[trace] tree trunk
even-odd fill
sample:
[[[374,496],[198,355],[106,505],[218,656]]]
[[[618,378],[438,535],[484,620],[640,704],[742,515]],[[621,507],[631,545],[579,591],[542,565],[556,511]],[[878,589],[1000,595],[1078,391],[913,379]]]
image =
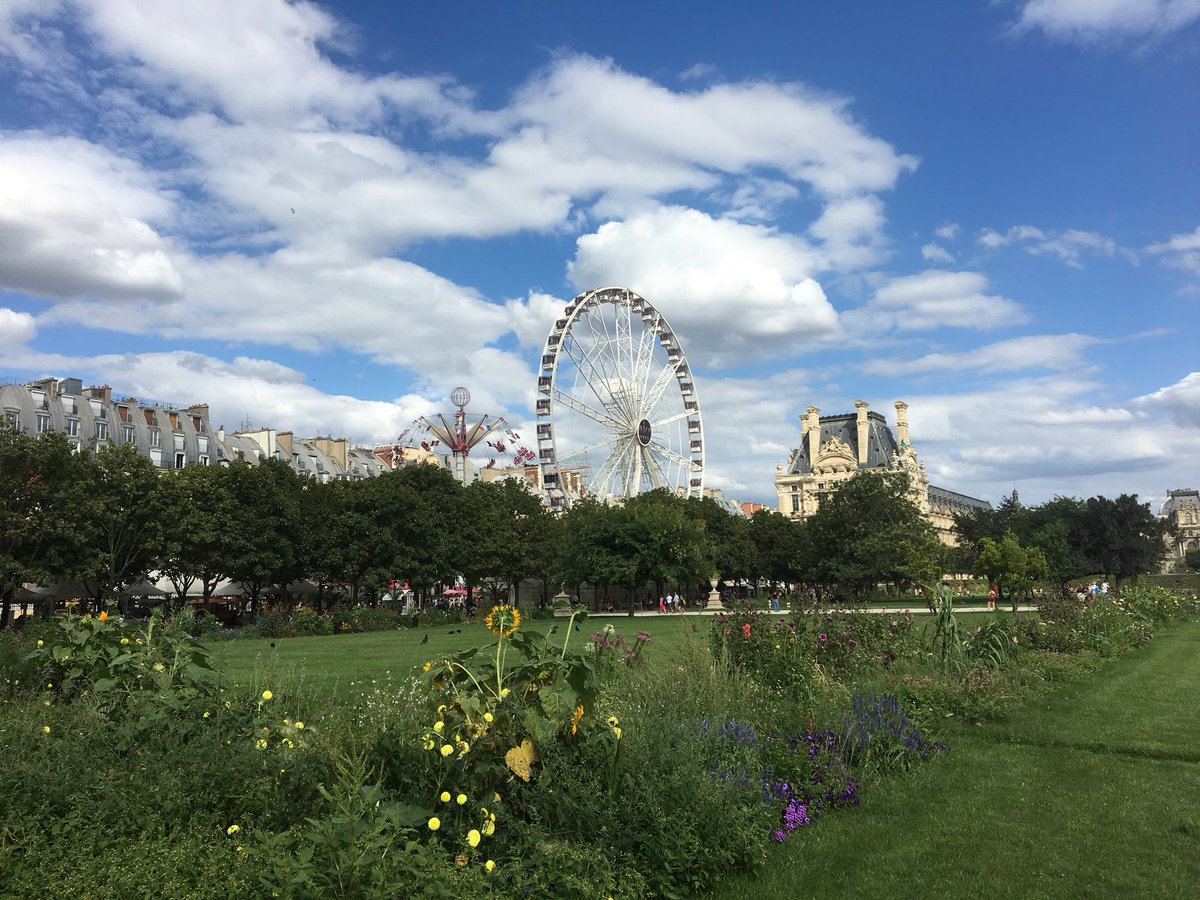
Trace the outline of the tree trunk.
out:
[[[0,629],[8,628],[10,623],[10,616],[12,609],[12,600],[14,592],[6,591],[3,596],[2,602],[0,602]]]

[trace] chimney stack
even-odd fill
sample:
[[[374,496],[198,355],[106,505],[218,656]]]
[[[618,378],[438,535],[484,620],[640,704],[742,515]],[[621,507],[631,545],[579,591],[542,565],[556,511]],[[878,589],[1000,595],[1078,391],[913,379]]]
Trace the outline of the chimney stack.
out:
[[[867,416],[868,404],[861,400],[855,402],[857,435],[857,456],[859,467],[865,467],[868,457],[868,420]]]
[[[820,409],[810,405],[806,410],[807,424],[808,451],[810,467],[814,464],[819,453],[821,429],[819,418]]]
[[[897,423],[897,439],[901,445],[911,445],[909,437],[907,413],[908,405],[902,401],[896,401],[895,404]]]

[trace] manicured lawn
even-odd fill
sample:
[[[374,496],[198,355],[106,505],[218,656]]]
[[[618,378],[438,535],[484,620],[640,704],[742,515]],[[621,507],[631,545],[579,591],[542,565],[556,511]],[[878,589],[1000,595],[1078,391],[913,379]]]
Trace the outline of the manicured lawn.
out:
[[[409,679],[425,661],[489,642],[491,636],[481,624],[460,624],[445,626],[343,635],[267,639],[261,638],[209,642],[216,668],[233,684],[279,690],[281,683],[346,696],[388,683]],[[704,634],[709,626],[707,617],[665,616],[607,616],[585,620],[572,638],[572,646],[580,647],[590,634],[610,624],[631,643],[636,632],[644,631],[652,636],[651,648],[656,659],[664,656],[693,625]],[[569,620],[565,619],[526,621],[522,628],[543,633],[555,624],[561,637]]]
[[[868,897],[1193,897],[1200,882],[1200,723],[1194,698],[1200,685],[1200,622],[1175,626],[1139,652],[1101,667],[1092,677],[1062,687],[1000,726],[953,726],[946,735],[953,751],[908,776],[865,786],[860,810],[829,815],[774,852],[762,873],[730,882],[717,898]]]

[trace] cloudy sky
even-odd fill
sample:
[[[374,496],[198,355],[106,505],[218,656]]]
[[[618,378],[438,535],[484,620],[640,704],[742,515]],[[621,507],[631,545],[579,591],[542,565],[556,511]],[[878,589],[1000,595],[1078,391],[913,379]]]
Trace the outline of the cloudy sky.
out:
[[[892,401],[907,400],[913,441],[936,484],[995,501],[1015,487],[1029,503],[1064,494],[1135,492],[1156,504],[1170,487],[1200,486],[1200,108],[1200,0],[963,0],[957,3],[775,4],[601,2],[318,3],[250,0],[0,0],[0,377],[76,376],[138,396],[211,404],[213,424],[267,426],[370,443],[393,440],[415,416],[447,408],[450,387],[468,385],[474,411],[505,415],[518,430],[531,423],[538,355],[550,324],[571,296],[595,286],[625,285],[647,296],[673,324],[695,372],[706,423],[708,483],[739,499],[772,500],[774,468],[800,440],[798,415],[810,404],[834,414],[863,399],[893,420]]]

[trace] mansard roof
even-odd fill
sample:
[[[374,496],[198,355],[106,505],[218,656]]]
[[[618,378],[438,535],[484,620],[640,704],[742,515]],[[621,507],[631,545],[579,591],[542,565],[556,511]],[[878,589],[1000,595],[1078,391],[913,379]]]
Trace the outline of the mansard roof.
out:
[[[867,460],[865,466],[860,464],[859,469],[885,468],[889,466],[894,455],[900,450],[896,439],[883,416],[876,412],[867,412]],[[831,438],[836,437],[848,446],[857,459],[858,452],[857,418],[855,413],[819,416],[820,428],[820,445],[824,446]],[[789,474],[806,474],[812,471],[812,461],[809,457],[808,440],[803,439],[800,447],[793,450],[788,468]]]
[[[1200,507],[1200,491],[1188,488],[1170,490],[1166,499],[1160,509],[1159,516],[1165,518],[1171,516],[1182,507],[1189,504]]]
[[[930,484],[928,490],[928,498],[931,506],[949,508],[955,511],[965,511],[972,508],[991,509],[992,506],[990,502],[976,498]]]

